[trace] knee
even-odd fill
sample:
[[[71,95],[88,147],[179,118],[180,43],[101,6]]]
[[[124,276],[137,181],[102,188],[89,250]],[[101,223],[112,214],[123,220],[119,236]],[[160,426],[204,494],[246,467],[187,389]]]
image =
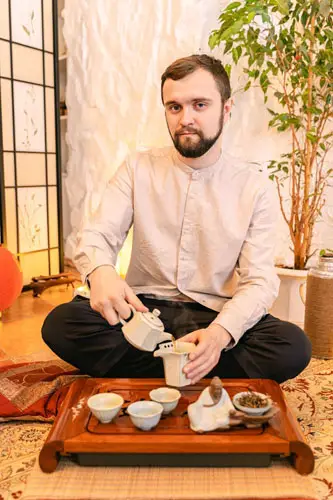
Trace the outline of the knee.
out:
[[[280,328],[282,329],[281,336],[284,340],[284,347],[282,357],[279,364],[281,368],[275,379],[280,383],[293,378],[300,374],[304,370],[311,360],[312,347],[309,339],[301,328],[293,323],[285,322],[281,322]]]
[[[60,342],[62,336],[65,332],[65,320],[67,308],[68,304],[61,304],[53,309],[47,316],[44,321],[41,331],[43,340],[49,347],[54,348],[56,344]]]

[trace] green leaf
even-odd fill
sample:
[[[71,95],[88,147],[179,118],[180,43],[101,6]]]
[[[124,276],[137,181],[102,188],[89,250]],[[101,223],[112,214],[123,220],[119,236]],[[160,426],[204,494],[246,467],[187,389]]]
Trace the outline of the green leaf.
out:
[[[208,43],[211,50],[215,49],[213,48],[219,45],[219,33],[218,31],[214,31],[209,37]]]
[[[31,20],[35,19],[34,18],[34,11],[32,11],[31,16]]]
[[[252,11],[248,14],[247,21],[248,23],[252,22],[252,21],[256,15],[257,14],[256,11]]]
[[[279,100],[284,97],[284,93],[282,93],[278,91],[277,90],[274,94],[274,96],[278,98]]]
[[[241,5],[241,2],[236,1],[231,3],[230,3],[225,10],[228,11],[233,10],[237,8]]]
[[[228,53],[231,50],[233,43],[232,41],[227,41],[229,42],[226,42],[224,50],[224,54]]]
[[[231,65],[229,64],[225,64],[227,65],[224,65],[225,70],[230,80],[231,72]]]
[[[324,143],[320,143],[319,145],[322,150],[325,151],[326,151],[326,147]]]
[[[244,92],[248,90],[249,89],[251,85],[251,81],[248,81],[244,87]]]
[[[239,19],[229,27],[229,28],[222,32],[220,39],[223,40],[227,40],[230,36],[234,35],[239,32],[242,27],[243,27],[244,23],[243,19]]]
[[[238,53],[235,47],[234,49],[233,47],[232,52],[232,56],[233,60],[235,63],[236,64],[237,64],[239,57],[238,58]]]
[[[317,140],[318,139],[316,135],[310,132],[308,132],[307,131],[306,136],[310,141],[311,143],[315,143]]]
[[[22,25],[23,30],[24,30],[29,37],[30,37],[31,34],[27,27],[24,25]]]
[[[237,64],[242,52],[242,50],[240,46],[238,46],[232,49],[232,56],[235,63]]]
[[[288,1],[286,0],[273,0],[272,4],[273,3],[276,4],[277,7],[280,13],[284,14],[282,15],[287,15],[289,14],[289,10]]]

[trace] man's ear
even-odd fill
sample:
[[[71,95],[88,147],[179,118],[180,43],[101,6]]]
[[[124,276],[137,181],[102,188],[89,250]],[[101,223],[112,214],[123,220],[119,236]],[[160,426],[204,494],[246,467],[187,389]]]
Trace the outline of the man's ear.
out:
[[[224,104],[224,123],[226,123],[230,120],[231,116],[231,111],[234,104],[234,100],[231,96]]]

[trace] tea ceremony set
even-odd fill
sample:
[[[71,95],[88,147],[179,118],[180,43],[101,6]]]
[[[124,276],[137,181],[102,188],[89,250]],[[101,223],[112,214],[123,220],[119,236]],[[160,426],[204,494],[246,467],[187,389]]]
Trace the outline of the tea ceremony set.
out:
[[[173,467],[200,466],[226,467],[231,466],[266,467],[270,465],[272,457],[288,457],[300,474],[310,474],[314,466],[314,457],[311,449],[305,440],[297,422],[288,406],[278,383],[267,379],[225,379],[223,383],[219,378],[205,379],[192,386],[183,369],[196,345],[176,339],[165,331],[157,309],[146,313],[138,312],[132,307],[133,315],[129,321],[120,318],[125,339],[138,349],[152,352],[153,356],[163,358],[165,381],[159,379],[79,378],[71,386],[39,456],[40,467],[45,472],[54,472],[62,456],[69,456],[81,465],[101,465],[124,466],[152,465]]]

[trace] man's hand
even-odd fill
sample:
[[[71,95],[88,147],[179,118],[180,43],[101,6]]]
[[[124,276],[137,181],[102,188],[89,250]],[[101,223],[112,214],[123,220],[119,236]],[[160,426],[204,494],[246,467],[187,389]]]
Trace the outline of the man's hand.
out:
[[[231,335],[220,325],[213,323],[208,328],[198,330],[186,335],[180,339],[181,341],[197,343],[196,349],[189,355],[190,362],[186,364],[183,371],[193,384],[197,382],[211,371],[215,367],[219,360],[222,351],[229,343],[232,339]]]
[[[95,269],[89,276],[90,287],[91,291],[90,296],[90,304],[92,309],[100,313],[111,326],[119,323],[119,315],[126,320],[131,314],[130,303],[137,311],[144,312],[148,312],[148,310],[138,298],[124,280],[120,277],[112,266],[104,265]]]

